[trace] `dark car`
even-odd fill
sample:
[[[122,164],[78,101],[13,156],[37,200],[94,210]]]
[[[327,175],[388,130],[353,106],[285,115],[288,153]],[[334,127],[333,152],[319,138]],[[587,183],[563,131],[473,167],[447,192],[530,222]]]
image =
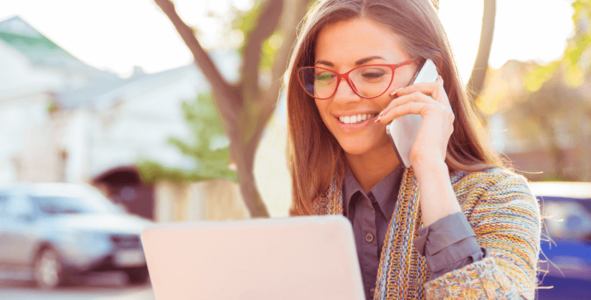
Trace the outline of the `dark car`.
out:
[[[532,182],[530,186],[534,195],[539,199],[544,226],[542,230],[541,255],[540,273],[539,277],[542,287],[538,293],[538,299],[590,299],[591,295],[591,183],[583,182]]]
[[[130,284],[136,284],[146,282],[149,276],[140,239],[140,233],[150,221],[125,213],[124,209],[114,204],[92,186],[60,183],[20,185],[0,190],[0,267],[32,273],[34,279],[40,287],[50,289],[62,284],[74,276],[87,274],[92,272],[121,270],[127,273]]]

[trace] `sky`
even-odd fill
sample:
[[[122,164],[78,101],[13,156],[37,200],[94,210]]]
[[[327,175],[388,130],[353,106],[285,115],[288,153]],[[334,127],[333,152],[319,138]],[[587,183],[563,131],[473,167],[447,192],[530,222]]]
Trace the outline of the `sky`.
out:
[[[16,1],[0,0],[0,21],[17,15],[64,49],[84,62],[99,69],[112,71],[123,77],[131,76],[134,66],[140,66],[149,74],[186,65],[192,62],[191,54],[170,22],[152,0],[22,0]],[[534,60],[540,63],[546,63],[560,58],[566,46],[566,40],[573,32],[571,0],[497,0],[497,14],[489,65],[495,69],[501,67],[507,60],[514,59],[523,61]],[[452,46],[461,76],[467,82],[477,52],[482,19],[483,1],[467,0],[440,0],[440,17]],[[177,11],[186,22],[200,29],[200,40],[205,46],[214,47],[231,41],[223,38],[237,38],[222,34],[224,29],[215,19],[208,17],[207,10],[223,16],[232,3],[240,9],[247,10],[252,4],[252,0],[175,0]]]

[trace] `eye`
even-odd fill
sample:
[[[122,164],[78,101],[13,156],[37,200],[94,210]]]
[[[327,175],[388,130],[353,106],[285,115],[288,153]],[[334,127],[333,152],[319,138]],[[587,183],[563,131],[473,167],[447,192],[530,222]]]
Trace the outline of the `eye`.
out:
[[[333,73],[329,72],[323,72],[315,75],[315,80],[318,81],[328,81],[336,76]]]
[[[362,74],[363,78],[370,80],[373,80],[378,79],[382,77],[386,74],[385,72],[379,69],[370,69],[368,70],[364,70]]]

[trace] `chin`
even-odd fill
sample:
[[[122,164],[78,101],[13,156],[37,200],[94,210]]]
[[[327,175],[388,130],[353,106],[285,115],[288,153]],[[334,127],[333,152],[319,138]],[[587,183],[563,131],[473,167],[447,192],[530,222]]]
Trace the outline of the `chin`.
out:
[[[360,145],[358,144],[354,145],[344,144],[346,145],[341,144],[341,146],[343,149],[345,153],[352,155],[361,155],[368,152],[371,148],[366,145]]]
[[[373,139],[346,139],[344,140],[339,140],[339,143],[343,149],[347,154],[356,155],[361,155],[370,152],[372,149],[376,149],[380,143],[376,143],[377,141]]]
[[[352,155],[358,155],[369,154],[369,153],[377,150],[381,153],[383,153],[383,150],[387,147],[392,150],[390,141],[389,140],[385,133],[382,135],[372,137],[366,136],[362,138],[349,138],[337,139],[345,153]]]

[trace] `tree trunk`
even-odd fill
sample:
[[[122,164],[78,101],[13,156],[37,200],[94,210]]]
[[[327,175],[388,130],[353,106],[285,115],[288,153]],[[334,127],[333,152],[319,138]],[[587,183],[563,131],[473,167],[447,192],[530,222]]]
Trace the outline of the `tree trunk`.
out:
[[[477,56],[467,86],[467,90],[470,96],[471,95],[473,100],[476,100],[482,90],[488,67],[488,64],[494,31],[496,11],[496,0],[484,0],[484,4],[482,26],[479,46]],[[482,122],[487,123],[486,118],[479,109],[477,113]]]
[[[254,149],[248,147],[248,141],[245,140],[244,133],[239,130],[238,125],[240,123],[235,123],[233,130],[228,130],[230,142],[230,149],[231,155],[237,167],[238,180],[242,197],[250,213],[251,218],[262,218],[269,217],[269,214],[257,188],[253,171],[254,167],[254,158],[256,150],[256,146]],[[257,131],[254,136],[260,136]],[[245,114],[242,112],[238,114]]]
[[[186,25],[178,15],[171,0],[154,0],[171,21],[187,46],[191,51],[197,65],[206,77],[211,85],[215,102],[223,121],[230,143],[230,150],[231,156],[236,165],[239,184],[243,199],[252,217],[268,217],[269,214],[257,188],[253,172],[254,164],[254,156],[264,130],[277,102],[281,85],[280,79],[285,70],[291,47],[296,36],[296,27],[300,20],[304,17],[309,0],[291,0],[285,5],[284,0],[266,0],[263,5],[260,19],[254,29],[250,31],[247,37],[243,55],[244,64],[241,73],[241,82],[234,86],[225,81],[207,54],[202,48],[190,27]],[[284,34],[284,41],[275,58],[272,70],[272,86],[267,90],[261,90],[258,84],[259,70],[261,55],[261,44],[273,34],[278,29]]]
[[[474,96],[478,96],[481,92],[488,67],[488,64],[494,31],[496,11],[496,0],[484,0],[484,7],[480,40],[477,56],[475,61],[469,81],[467,85],[470,91]]]

